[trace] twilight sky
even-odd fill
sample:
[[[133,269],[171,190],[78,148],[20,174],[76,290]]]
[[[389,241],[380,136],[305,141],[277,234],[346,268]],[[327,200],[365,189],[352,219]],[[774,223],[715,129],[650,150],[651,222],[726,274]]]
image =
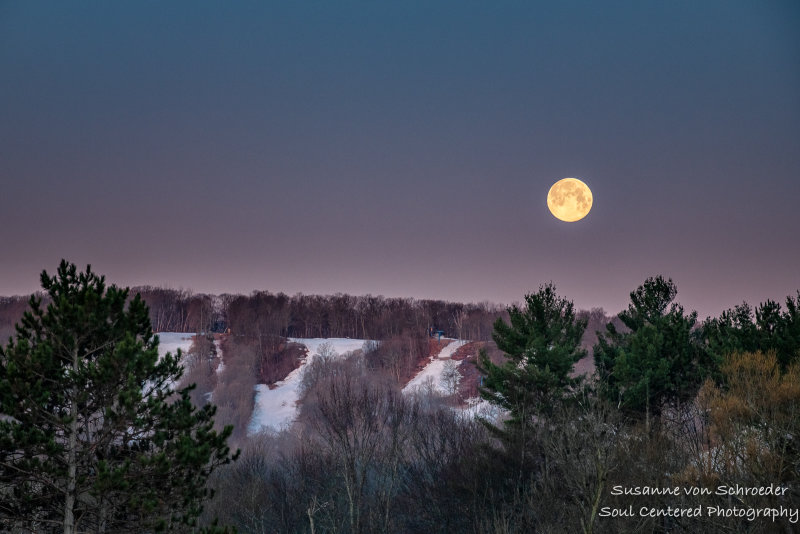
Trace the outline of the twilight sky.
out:
[[[53,271],[61,257],[92,267],[120,285],[163,285],[217,293],[263,289],[288,292],[373,294],[509,303],[550,280],[580,308],[602,306],[615,313],[626,306],[629,292],[651,275],[664,274],[677,282],[679,301],[705,318],[743,301],[782,300],[800,287],[800,5],[796,1],[414,2],[38,2],[0,1],[0,295],[23,294],[37,289],[40,270]],[[593,189],[593,212],[577,223],[558,222],[545,207],[548,187],[563,177],[579,177]]]

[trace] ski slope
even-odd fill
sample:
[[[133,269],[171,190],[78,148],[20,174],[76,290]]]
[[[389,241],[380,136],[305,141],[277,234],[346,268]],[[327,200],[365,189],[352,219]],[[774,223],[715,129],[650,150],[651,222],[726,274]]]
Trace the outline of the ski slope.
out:
[[[364,348],[365,340],[344,338],[291,338],[288,340],[304,345],[309,351],[299,367],[288,374],[286,378],[273,384],[272,388],[264,384],[255,385],[255,399],[254,408],[248,428],[248,436],[263,431],[278,432],[287,428],[296,420],[298,412],[297,404],[300,399],[300,388],[306,368],[318,356],[324,345],[328,346],[333,357],[340,357]],[[435,391],[443,395],[448,395],[443,378],[443,374],[449,361],[459,365],[463,362],[450,359],[457,350],[469,342],[465,340],[453,340],[436,355],[432,357],[426,367],[403,388],[403,393],[412,394],[431,385]],[[493,420],[497,420],[498,410],[486,401],[475,398],[466,400],[467,406],[455,409],[467,417],[481,416]]]
[[[323,345],[327,344],[336,356],[343,356],[349,353],[363,348],[365,340],[344,338],[292,338],[288,340],[305,345],[308,350],[307,356],[298,368],[294,370],[283,380],[276,382],[272,389],[263,383],[255,386],[256,393],[254,410],[248,429],[250,435],[265,430],[279,431],[291,425],[297,417],[297,403],[299,399],[299,389],[302,382],[303,375],[307,367],[318,355]]]
[[[461,347],[471,342],[467,340],[454,340],[441,350],[439,354],[431,357],[431,361],[402,389],[404,394],[413,394],[419,392],[426,392],[430,389],[435,393],[446,396],[451,393],[448,389],[444,375],[449,361],[461,365],[463,361],[452,360],[452,355]],[[467,419],[474,419],[478,417],[494,422],[499,421],[503,415],[503,411],[498,407],[479,397],[472,397],[464,400],[464,404],[453,409]]]
[[[159,358],[163,358],[168,352],[174,356],[179,348],[184,356],[187,354],[193,342],[194,333],[166,332],[161,332],[156,334],[159,338],[159,346],[158,348]]]
[[[403,393],[413,393],[431,387],[436,392],[443,395],[449,395],[443,379],[443,375],[448,362],[455,362],[458,366],[462,362],[451,360],[452,355],[461,347],[468,343],[468,341],[462,340],[452,340],[436,355],[431,357],[431,361],[403,388]]]

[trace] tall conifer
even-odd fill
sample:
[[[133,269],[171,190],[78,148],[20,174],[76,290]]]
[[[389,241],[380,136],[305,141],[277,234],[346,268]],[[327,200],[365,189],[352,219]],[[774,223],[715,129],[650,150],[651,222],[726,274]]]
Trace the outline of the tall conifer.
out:
[[[510,416],[502,428],[486,422],[490,429],[503,440],[505,451],[519,467],[518,474],[522,479],[531,467],[531,461],[537,453],[528,446],[535,434],[535,423],[551,413],[554,407],[568,397],[579,380],[571,376],[574,364],[587,354],[580,346],[587,320],[576,318],[573,303],[557,295],[553,283],[540,287],[537,293],[525,295],[525,308],[514,305],[508,308],[509,324],[498,318],[494,325],[493,338],[499,349],[504,352],[507,360],[499,365],[492,363],[485,351],[480,354],[479,367],[485,376],[480,394],[483,398],[507,410]]]
[[[41,283],[51,302],[44,308],[40,297],[33,296],[14,337],[0,353],[0,528],[44,532],[113,532],[178,531],[190,529],[210,494],[204,483],[214,468],[233,459],[226,444],[232,428],[217,432],[213,428],[214,406],[196,410],[189,400],[189,387],[176,393],[172,388],[182,373],[178,354],[158,358],[158,337],[153,334],[146,306],[138,295],[129,300],[128,290],[109,285],[89,268],[78,274],[75,265],[62,261],[54,277],[42,272]]]
[[[603,395],[629,413],[644,417],[649,426],[650,417],[660,413],[664,403],[685,401],[693,397],[705,378],[715,371],[715,364],[705,350],[700,340],[700,332],[696,330],[697,312],[686,314],[682,306],[674,302],[678,290],[672,280],[658,276],[649,278],[630,294],[631,304],[618,316],[628,330],[620,331],[610,322],[594,348],[594,357]]]

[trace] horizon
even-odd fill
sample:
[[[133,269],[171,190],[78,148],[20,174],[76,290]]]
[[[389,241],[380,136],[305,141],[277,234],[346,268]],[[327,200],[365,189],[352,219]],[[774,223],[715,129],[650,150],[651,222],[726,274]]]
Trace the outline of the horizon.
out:
[[[264,292],[276,295],[281,294],[291,297],[298,295],[306,295],[333,296],[340,294],[361,298],[370,296],[388,299],[411,299],[415,301],[434,300],[467,305],[479,305],[483,304],[505,308],[523,305],[525,296],[536,292],[540,286],[531,289],[517,299],[506,302],[488,299],[472,300],[464,300],[442,297],[419,296],[398,294],[368,293],[355,293],[344,291],[318,292],[298,291],[289,291],[277,289],[258,288],[247,291],[200,291],[189,287],[160,284],[120,284],[111,279],[103,273],[96,270],[93,266],[89,265],[96,274],[106,277],[106,284],[112,284],[132,290],[148,288],[176,291],[184,291],[191,295],[207,295],[212,297],[231,296],[249,296],[260,292]],[[787,297],[800,297],[800,288],[781,297],[775,298],[766,298],[756,301],[741,300],[728,308],[722,309],[715,313],[703,315],[699,310],[686,305],[680,298],[680,287],[678,286],[678,295],[674,302],[683,306],[685,313],[697,312],[698,323],[708,318],[718,317],[721,313],[745,302],[754,309],[759,305],[769,300],[776,302],[784,309]],[[562,294],[556,285],[557,294],[573,302],[576,311],[591,312],[597,308],[610,317],[614,317],[628,308],[629,298],[624,306],[616,310],[602,306],[582,306],[573,296]],[[37,290],[26,293],[10,294],[0,294],[0,298],[27,298],[34,294],[47,294],[40,286]],[[45,269],[51,277],[55,273],[55,269],[49,270]],[[84,268],[88,265],[75,264],[79,268]],[[670,276],[662,275],[666,280]]]

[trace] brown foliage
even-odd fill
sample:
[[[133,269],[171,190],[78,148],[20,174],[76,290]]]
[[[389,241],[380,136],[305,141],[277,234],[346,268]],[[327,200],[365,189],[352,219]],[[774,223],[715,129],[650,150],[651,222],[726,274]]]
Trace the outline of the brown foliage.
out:
[[[760,484],[796,481],[800,468],[800,381],[800,363],[794,363],[782,374],[775,352],[763,353],[759,351],[732,354],[721,367],[726,387],[721,389],[708,380],[699,395],[707,404],[717,463],[714,467],[722,479],[747,477]]]
[[[452,355],[452,359],[462,364],[458,366],[458,371],[461,376],[459,383],[457,395],[459,399],[463,400],[479,396],[479,389],[481,374],[477,367],[478,357],[481,350],[487,350],[489,343],[483,342],[474,342],[466,344],[461,347]]]
[[[392,337],[379,342],[366,354],[367,364],[369,368],[392,376],[396,385],[402,385],[406,383],[427,363],[431,349],[429,344],[436,344],[436,340],[431,340],[423,334],[413,335],[407,334]]]
[[[217,354],[213,336],[198,336],[194,337],[191,347],[183,359],[184,373],[180,382],[180,388],[195,384],[195,388],[190,395],[194,406],[201,407],[209,402],[209,398],[217,385],[217,368],[221,360]]]
[[[271,344],[264,346],[260,360],[258,376],[259,383],[263,383],[269,385],[284,379],[294,370],[300,366],[307,353],[307,349],[302,345],[284,340],[277,340],[276,344]]]
[[[226,318],[233,333],[252,336],[257,334],[306,338],[323,337],[346,337],[364,339],[387,339],[410,334],[414,336],[423,334],[431,326],[444,330],[446,335],[470,339],[490,339],[493,321],[506,314],[502,307],[488,303],[464,304],[433,300],[418,300],[407,298],[386,298],[382,296],[353,296],[344,294],[326,295],[307,295],[299,294],[289,297],[283,293],[255,292],[249,296],[237,296],[228,300]]]
[[[150,318],[154,331],[159,332],[171,331],[178,332],[210,332],[215,325],[223,321],[219,310],[214,307],[214,297],[203,294],[194,294],[190,291],[148,286],[132,287],[130,294],[131,298],[138,293],[148,305]]]
[[[222,426],[229,424],[234,425],[234,432],[232,438],[233,442],[240,442],[247,436],[247,429],[254,407],[254,388],[257,383],[257,372],[260,358],[252,346],[232,336],[228,336],[221,341],[223,371],[217,376],[217,385],[213,395],[213,401],[217,408],[216,424]]]

